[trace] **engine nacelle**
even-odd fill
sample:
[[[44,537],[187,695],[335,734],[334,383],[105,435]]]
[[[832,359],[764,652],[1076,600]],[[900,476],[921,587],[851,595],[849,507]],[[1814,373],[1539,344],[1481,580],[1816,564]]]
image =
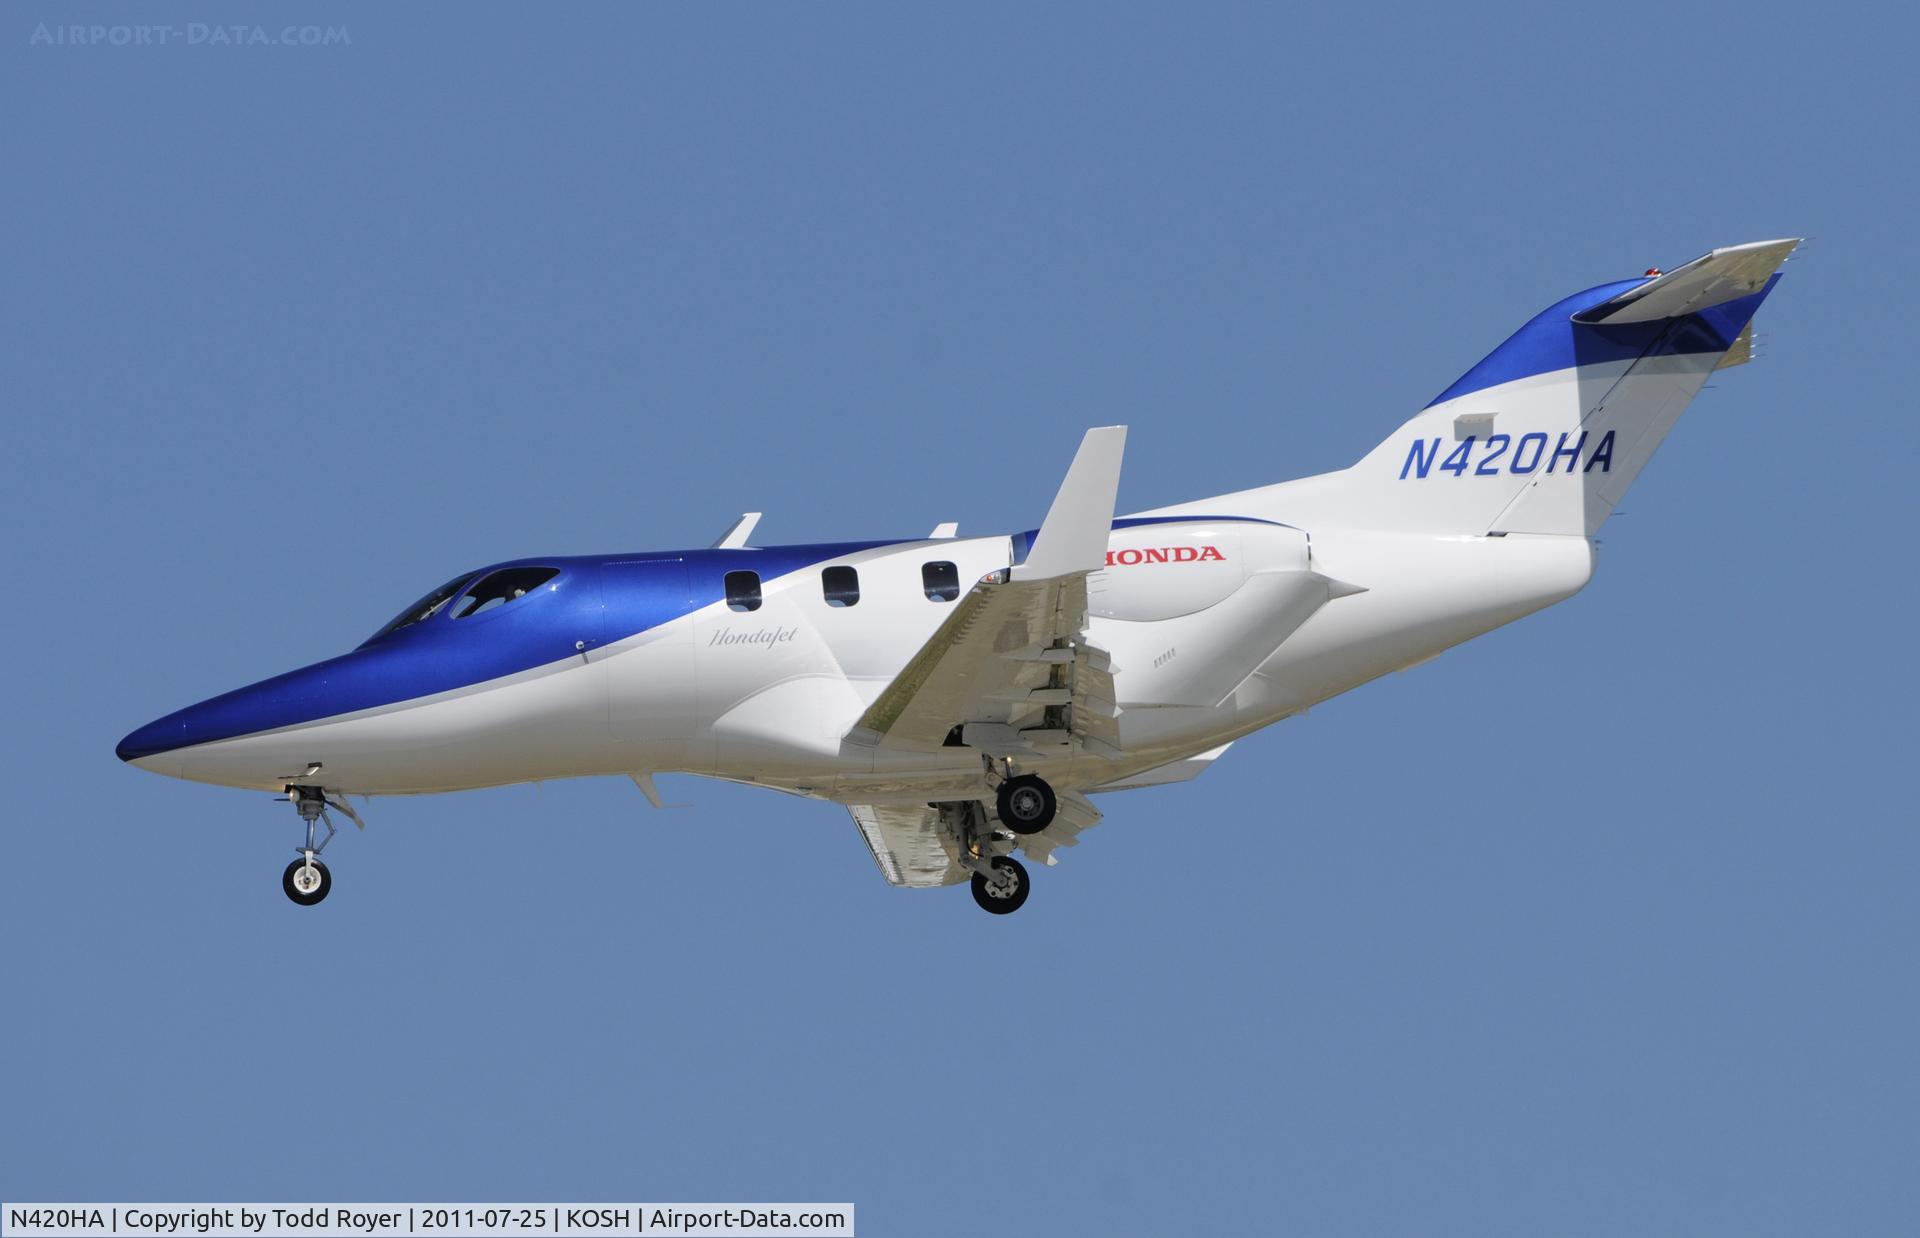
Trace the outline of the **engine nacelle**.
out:
[[[1300,530],[1267,522],[1240,520],[1194,520],[1147,523],[1114,530],[1110,535],[1105,568],[1088,577],[1089,608],[1093,616],[1138,622],[1159,621],[1192,614],[1219,604],[1240,590],[1250,576],[1271,571],[1308,571],[1308,537]]]
[[[1122,708],[1214,708],[1224,702],[1245,678],[1332,596],[1332,582],[1310,568],[1308,535],[1297,529],[1261,521],[1185,520],[1132,526],[1111,533],[1106,567],[1088,577],[1089,606],[1096,623],[1095,638],[1116,656],[1115,689]]]

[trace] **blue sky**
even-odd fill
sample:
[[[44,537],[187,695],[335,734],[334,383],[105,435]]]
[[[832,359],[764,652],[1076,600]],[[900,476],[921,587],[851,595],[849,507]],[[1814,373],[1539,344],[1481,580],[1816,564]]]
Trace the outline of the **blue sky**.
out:
[[[0,368],[7,386],[8,822],[0,852],[0,1199],[853,1199],[864,1233],[1897,1234],[1920,1215],[1913,576],[1914,16],[1906,6],[1076,7],[434,8],[10,5],[0,16]],[[515,556],[706,544],[750,507],[767,542],[1032,528],[1085,425],[1132,425],[1122,507],[1140,509],[1350,464],[1536,310],[1573,291],[1737,241],[1815,235],[1762,312],[1768,355],[1705,392],[1609,525],[1595,584],[1569,603],[1251,738],[1195,785],[1123,795],[1014,918],[989,920],[964,895],[886,888],[839,809],[675,778],[663,813],[618,779],[373,803],[368,830],[334,845],[331,900],[305,912],[277,888],[296,830],[285,804],[122,768],[114,741],[163,711],[347,648],[453,571]],[[37,22],[337,24],[352,41],[335,47],[36,46]]]

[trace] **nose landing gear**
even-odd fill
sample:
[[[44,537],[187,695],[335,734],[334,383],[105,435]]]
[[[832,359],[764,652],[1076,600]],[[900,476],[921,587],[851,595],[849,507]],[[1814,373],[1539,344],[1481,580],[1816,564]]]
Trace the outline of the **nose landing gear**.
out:
[[[989,913],[1000,915],[1009,914],[1019,909],[1027,899],[1030,889],[1030,881],[1024,865],[1011,857],[1001,856],[992,858],[990,873],[975,871],[971,879],[971,892],[978,906]]]
[[[309,852],[305,857],[291,862],[283,873],[283,889],[289,899],[302,906],[312,906],[323,900],[332,887],[330,873],[325,864]]]
[[[332,888],[329,869],[318,857],[337,832],[327,810],[331,807],[338,808],[359,826],[365,828],[358,815],[344,799],[329,799],[323,789],[315,787],[289,786],[286,795],[294,803],[305,826],[305,844],[296,848],[301,857],[290,863],[283,873],[283,890],[289,899],[302,906],[313,906],[324,900]],[[316,844],[317,825],[324,825],[326,833]]]

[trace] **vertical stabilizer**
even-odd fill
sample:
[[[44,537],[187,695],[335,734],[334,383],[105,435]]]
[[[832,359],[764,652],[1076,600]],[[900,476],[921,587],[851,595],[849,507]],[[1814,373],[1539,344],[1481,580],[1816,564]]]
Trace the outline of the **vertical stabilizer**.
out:
[[[1336,505],[1343,520],[1362,526],[1464,534],[1517,532],[1591,535],[1599,528],[1714,369],[1746,359],[1752,318],[1797,241],[1779,240],[1719,249],[1667,274],[1603,285],[1566,299],[1540,313],[1338,480]]]

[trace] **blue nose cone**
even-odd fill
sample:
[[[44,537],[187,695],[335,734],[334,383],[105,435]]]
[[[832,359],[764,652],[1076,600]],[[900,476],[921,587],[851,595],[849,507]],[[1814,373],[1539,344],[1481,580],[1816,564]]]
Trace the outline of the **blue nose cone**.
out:
[[[174,713],[138,728],[122,739],[116,747],[116,755],[123,761],[129,762],[163,753],[185,745],[189,731],[188,715],[193,712],[189,709]]]
[[[339,680],[339,667],[349,659],[336,659],[247,686],[176,711],[131,732],[115,748],[122,761],[136,761],[184,748],[252,734],[314,719],[350,707],[337,701],[329,686]]]
[[[447,686],[437,682],[421,685],[419,673],[410,673],[419,661],[400,649],[347,654],[241,688],[178,710],[133,731],[120,741],[115,752],[124,761],[134,762],[180,749],[263,733],[416,696]]]

